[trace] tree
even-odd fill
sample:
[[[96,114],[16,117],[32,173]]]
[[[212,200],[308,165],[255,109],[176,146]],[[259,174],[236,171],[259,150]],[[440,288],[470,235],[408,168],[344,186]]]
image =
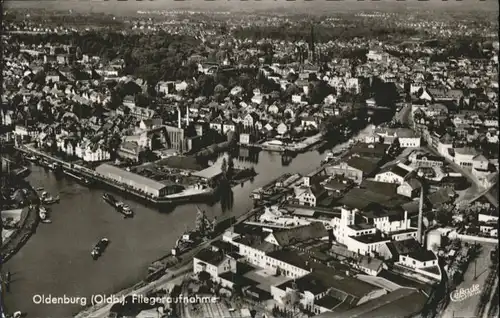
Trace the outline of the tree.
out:
[[[234,170],[234,162],[232,157],[230,156],[229,156],[227,164],[227,172],[228,178],[231,178],[233,176]]]
[[[202,271],[198,273],[198,278],[201,282],[205,283],[206,281],[210,280],[211,277],[209,273],[205,271]]]
[[[280,276],[281,274],[281,269],[282,268],[278,267],[276,269],[276,276]]]
[[[195,223],[196,229],[196,231],[202,235],[204,235],[207,229],[206,228],[206,218],[205,211],[198,209]]]
[[[298,292],[294,289],[289,291],[283,296],[283,303],[293,306],[293,308],[296,308],[300,301],[300,296]]]
[[[227,90],[222,84],[218,84],[214,89],[214,96],[216,100],[220,102],[225,98],[227,94]]]
[[[221,165],[221,170],[224,176],[228,175],[227,174],[227,172],[228,166],[226,158],[223,158]]]

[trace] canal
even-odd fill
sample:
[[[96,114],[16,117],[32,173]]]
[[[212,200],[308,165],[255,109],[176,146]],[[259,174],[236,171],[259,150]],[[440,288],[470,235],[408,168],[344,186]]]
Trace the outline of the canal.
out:
[[[163,213],[130,200],[124,200],[135,210],[135,217],[131,219],[124,219],[101,199],[103,191],[98,189],[88,189],[69,179],[59,179],[51,172],[36,166],[31,166],[32,172],[28,179],[35,188],[42,187],[53,195],[60,194],[61,202],[51,207],[52,224],[40,224],[37,231],[21,250],[4,265],[4,270],[10,270],[12,274],[11,292],[6,296],[6,309],[10,312],[18,310],[28,313],[30,317],[68,317],[81,309],[79,304],[35,304],[32,298],[36,295],[58,297],[88,297],[97,294],[109,294],[130,286],[145,277],[149,263],[169,252],[178,236],[187,228],[194,228],[196,209],[195,205],[182,205],[167,213]],[[254,206],[250,196],[252,190],[265,184],[285,173],[308,173],[318,166],[324,155],[315,150],[299,155],[291,160],[282,160],[281,154],[262,152],[255,153],[241,148],[234,162],[235,166],[254,167],[258,175],[251,181],[233,188],[234,203],[229,209],[223,208],[220,203],[210,206],[200,205],[206,211],[208,216],[222,218],[241,215]],[[107,237],[111,242],[103,256],[97,261],[93,261],[90,254],[91,247],[102,237]]]

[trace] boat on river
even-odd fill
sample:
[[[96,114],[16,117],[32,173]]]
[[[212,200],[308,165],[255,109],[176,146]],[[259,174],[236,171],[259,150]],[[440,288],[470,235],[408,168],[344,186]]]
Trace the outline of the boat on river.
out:
[[[48,192],[44,191],[41,195],[40,199],[43,204],[48,204],[46,205],[52,204],[59,203],[60,199],[60,197],[58,196],[54,196],[56,197],[51,196]]]
[[[94,260],[96,260],[102,255],[109,244],[110,243],[108,239],[106,238],[102,238],[93,248],[91,252],[91,255]]]
[[[63,173],[72,178],[83,185],[88,187],[88,186],[92,185],[92,181],[87,178],[77,174],[71,171],[64,169],[63,168]]]
[[[328,151],[325,156],[325,157],[321,162],[321,164],[324,164],[332,161],[337,160],[342,156],[344,149],[342,149],[340,150],[335,152],[331,151]]]
[[[39,216],[42,223],[52,223],[48,215],[48,211],[44,206],[40,206],[39,209]]]
[[[133,212],[131,208],[126,204],[122,202],[117,200],[115,197],[108,193],[104,193],[106,194],[103,194],[103,200],[109,204],[114,208],[126,218],[129,218],[134,216]]]
[[[117,210],[124,215],[124,217],[128,218],[133,217],[134,214],[132,208],[131,210],[130,206],[122,202],[118,202],[117,205]]]
[[[37,162],[38,160],[38,158],[34,155],[26,155],[25,158],[26,159],[31,162]]]
[[[172,255],[177,256],[186,252],[192,249],[213,236],[217,222],[215,218],[211,220],[207,217],[205,212],[198,207],[197,208],[197,215],[195,223],[195,230],[190,230],[186,229],[186,230],[176,241],[175,247],[172,250]]]

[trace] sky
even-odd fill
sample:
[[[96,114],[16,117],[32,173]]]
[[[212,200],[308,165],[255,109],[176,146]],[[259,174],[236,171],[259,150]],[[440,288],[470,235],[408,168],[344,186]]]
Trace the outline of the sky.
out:
[[[417,9],[422,10],[431,10],[436,12],[459,11],[498,11],[498,0],[464,0],[460,1],[454,0],[447,1],[439,0],[420,1],[416,0],[399,1],[395,0],[367,0],[363,1],[353,0],[339,0],[335,1],[321,0],[298,0],[294,1],[280,0],[250,0],[246,1],[240,0],[186,0],[182,1],[176,0],[147,0],[141,1],[131,0],[127,1],[111,0],[107,1],[99,0],[4,0],[4,8],[44,8],[50,10],[71,10],[82,12],[102,12],[114,14],[121,14],[135,12],[139,10],[173,10],[187,9],[203,11],[279,11],[313,14],[326,14],[341,11],[371,10],[388,11],[411,10]]]

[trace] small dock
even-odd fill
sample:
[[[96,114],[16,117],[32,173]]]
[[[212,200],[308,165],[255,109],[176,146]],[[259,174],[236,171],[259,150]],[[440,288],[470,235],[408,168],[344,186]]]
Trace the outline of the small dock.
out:
[[[244,147],[253,148],[257,148],[261,149],[265,151],[272,152],[285,153],[283,152],[301,153],[307,151],[311,147],[319,143],[323,140],[323,135],[320,133],[316,134],[316,135],[309,137],[302,141],[297,143],[288,144],[282,143],[283,144],[273,143],[269,141],[265,141],[260,143],[238,143],[239,146]]]

